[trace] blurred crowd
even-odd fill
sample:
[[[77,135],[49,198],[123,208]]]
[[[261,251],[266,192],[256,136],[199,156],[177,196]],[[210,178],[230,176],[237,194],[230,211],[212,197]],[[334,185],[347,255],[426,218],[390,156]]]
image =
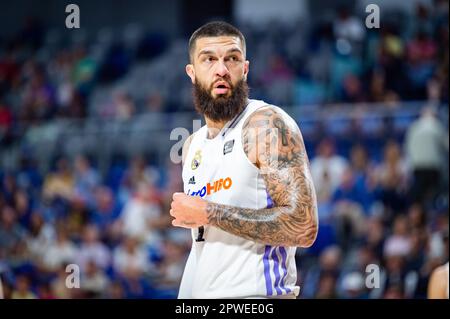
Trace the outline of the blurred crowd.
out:
[[[0,272],[6,297],[19,298],[175,298],[191,242],[189,231],[171,226],[168,212],[173,192],[182,190],[181,167],[168,162],[166,166],[157,166],[141,155],[131,159],[117,158],[104,177],[96,167],[95,162],[82,154],[72,159],[63,156],[55,159],[53,170],[46,174],[40,172],[32,158],[23,158],[17,171],[0,171]],[[384,141],[380,160],[371,159],[369,146],[358,143],[352,144],[348,156],[337,153],[337,141],[329,137],[322,138],[310,154],[311,170],[318,198],[320,223],[318,239],[311,248],[297,250],[298,281],[301,286],[301,298],[425,298],[430,272],[448,260],[448,168],[448,130],[440,122],[432,108],[425,108],[420,116],[408,129],[402,143],[394,139]],[[79,265],[81,289],[69,289],[66,285],[69,264]],[[366,282],[370,264],[378,265],[377,289],[367,289]]]
[[[393,105],[401,101],[428,100],[448,104],[448,65],[449,57],[448,0],[433,0],[431,6],[418,3],[412,12],[397,10],[382,10],[383,22],[379,28],[368,29],[365,25],[366,12],[360,8],[341,6],[331,18],[320,15],[303,19],[294,24],[284,24],[279,21],[270,21],[265,25],[238,25],[246,37],[251,68],[249,79],[253,97],[266,100],[281,106],[322,105],[333,103],[351,103],[378,102]],[[169,38],[165,33],[149,32],[132,25],[121,30],[105,29],[94,35],[81,31],[65,34],[58,30],[46,30],[40,21],[31,18],[15,37],[0,40],[0,145],[7,145],[22,135],[27,127],[56,118],[78,118],[91,117],[127,119],[137,114],[149,112],[170,112],[184,110],[192,111],[191,84],[184,72],[184,66],[188,61],[186,38]],[[101,90],[107,95],[102,99]]]
[[[311,169],[318,197],[319,211],[319,233],[316,243],[309,249],[298,254],[299,280],[302,285],[302,298],[426,298],[429,276],[434,269],[448,261],[448,168],[446,164],[448,157],[448,133],[430,109],[425,108],[420,116],[408,129],[403,144],[391,139],[385,141],[381,161],[376,161],[370,157],[367,146],[357,143],[353,145],[347,158],[337,154],[332,140],[325,139],[319,143],[317,152],[311,161]]]
[[[448,130],[437,115],[435,106],[448,107],[448,0],[434,0],[431,7],[418,4],[414,12],[386,12],[380,29],[365,29],[364,17],[347,7],[342,7],[329,19],[322,17],[292,25],[273,22],[266,26],[239,25],[246,37],[251,70],[249,80],[251,96],[282,106],[316,105],[325,109],[329,104],[378,102],[394,108],[403,101],[424,101],[428,105],[402,135],[394,136],[387,131],[370,141],[355,134],[345,144],[335,136],[316,134],[314,141],[305,136],[318,198],[320,224],[318,240],[310,249],[298,249],[297,260],[301,298],[424,298],[431,271],[448,260]],[[114,158],[106,171],[100,170],[96,158],[81,153],[73,157],[55,153],[50,171],[42,171],[42,163],[25,151],[13,170],[0,167],[0,276],[6,298],[175,298],[190,246],[190,233],[186,230],[171,227],[168,209],[173,192],[182,190],[181,168],[171,163],[159,163],[143,155]],[[126,120],[143,113],[192,110],[191,84],[183,72],[187,56],[186,39],[170,39],[159,33],[146,33],[132,28],[123,37],[103,35],[70,43],[45,29],[37,20],[30,19],[18,35],[0,41],[0,156],[5,155],[9,148],[24,141],[23,137],[30,128],[63,118],[91,118]],[[66,284],[69,264],[79,265],[80,289],[69,289]],[[379,266],[379,285],[369,290],[366,284],[371,263]],[[174,49],[181,42],[182,51]]]
[[[103,179],[85,156],[79,155],[72,161],[65,157],[57,158],[53,172],[42,177],[32,164],[25,161],[18,172],[1,174],[0,211],[0,270],[6,297],[19,298],[175,298],[184,266],[186,252],[190,246],[190,235],[186,230],[174,229],[170,223],[167,206],[174,191],[180,189],[180,177],[175,165],[167,174],[168,181],[162,191],[158,186],[160,174],[157,168],[148,165],[143,157],[138,156],[129,163],[118,163],[112,168],[108,177]],[[69,289],[66,285],[66,278],[71,272],[68,264],[77,264],[80,276],[80,289]]]

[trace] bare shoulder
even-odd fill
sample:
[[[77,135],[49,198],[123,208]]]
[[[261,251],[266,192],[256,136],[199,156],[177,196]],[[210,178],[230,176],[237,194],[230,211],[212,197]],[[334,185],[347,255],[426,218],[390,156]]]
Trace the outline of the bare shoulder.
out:
[[[282,159],[290,160],[292,156],[302,155],[305,151],[303,139],[299,127],[292,117],[280,108],[272,105],[268,105],[261,108],[251,114],[243,125],[242,138],[243,149],[250,161],[261,169],[261,165],[270,166],[275,163],[279,164],[288,163]]]
[[[183,145],[182,152],[182,164],[184,164],[185,160],[189,150],[190,145],[195,134],[196,133],[193,133],[187,138]]]
[[[276,128],[282,124],[288,128],[294,130],[298,130],[298,127],[295,121],[284,110],[279,107],[272,105],[267,105],[260,108],[251,114],[246,120],[243,126],[244,130],[245,129],[253,127],[266,128]]]

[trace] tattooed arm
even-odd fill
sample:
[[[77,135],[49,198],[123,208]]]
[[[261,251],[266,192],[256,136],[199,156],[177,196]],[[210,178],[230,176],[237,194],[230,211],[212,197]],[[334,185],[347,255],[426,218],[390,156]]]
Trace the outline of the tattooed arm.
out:
[[[309,163],[301,133],[295,122],[285,113],[279,109],[268,106],[257,111],[249,117],[244,125],[242,139],[244,150],[251,162],[259,168],[265,182],[267,190],[274,203],[274,208],[258,209],[247,209],[207,202],[206,208],[207,212],[208,224],[213,225],[225,231],[250,240],[272,245],[310,247],[316,239],[318,225],[316,196],[309,169]]]
[[[274,208],[248,209],[208,202],[196,196],[189,196],[183,193],[174,193],[170,213],[175,219],[171,222],[175,226],[189,228],[195,228],[204,225],[212,225],[232,234],[260,243],[278,246],[291,246],[308,247],[312,245],[316,238],[318,226],[316,196],[309,169],[309,164],[300,130],[295,122],[285,113],[281,109],[273,107],[264,107],[252,114],[244,124],[242,138],[244,150],[249,160],[257,166],[264,179],[267,190],[274,203]]]

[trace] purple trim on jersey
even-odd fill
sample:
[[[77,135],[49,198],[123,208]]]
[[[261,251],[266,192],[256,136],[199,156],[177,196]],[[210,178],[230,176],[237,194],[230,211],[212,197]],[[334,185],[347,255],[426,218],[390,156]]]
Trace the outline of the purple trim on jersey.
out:
[[[263,259],[264,267],[264,271],[266,287],[267,295],[273,295],[272,285],[271,281],[270,270],[270,265],[269,261],[270,251],[272,247],[266,244],[265,249],[265,253]],[[267,204],[266,208],[272,208],[273,206],[273,202],[268,192],[266,190],[267,198]]]
[[[280,247],[280,252],[282,256],[282,269],[284,272],[284,274],[281,280],[281,287],[286,290],[287,293],[290,293],[291,291],[289,288],[284,286],[285,284],[285,279],[287,275],[287,269],[286,265],[287,259],[287,255],[285,247]]]
[[[272,208],[274,205],[273,201],[268,192],[266,190],[267,198],[267,204],[266,208]]]
[[[282,295],[283,293],[279,286],[280,281],[279,262],[278,256],[276,251],[277,249],[278,248],[274,248],[271,256],[274,262],[274,268],[275,282],[274,284],[276,292],[277,290],[277,295]]]
[[[267,245],[265,247],[265,251],[263,259],[264,269],[265,282],[266,286],[266,290],[268,295],[273,295],[272,285],[271,280],[270,273],[269,254],[270,254],[271,246]]]

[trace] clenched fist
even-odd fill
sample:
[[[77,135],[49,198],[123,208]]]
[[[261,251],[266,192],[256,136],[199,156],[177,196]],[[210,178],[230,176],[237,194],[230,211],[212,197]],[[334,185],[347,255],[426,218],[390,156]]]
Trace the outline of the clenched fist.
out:
[[[175,218],[172,222],[173,226],[188,228],[196,228],[208,224],[208,220],[206,211],[207,203],[206,201],[196,196],[189,196],[183,193],[173,193],[173,200],[171,204],[170,215]]]

